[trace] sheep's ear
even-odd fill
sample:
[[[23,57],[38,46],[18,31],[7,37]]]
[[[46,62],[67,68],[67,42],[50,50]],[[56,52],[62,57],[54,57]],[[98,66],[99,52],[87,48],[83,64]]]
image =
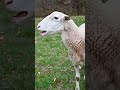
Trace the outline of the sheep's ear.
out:
[[[64,19],[65,20],[70,20],[70,17],[69,16],[65,16]]]

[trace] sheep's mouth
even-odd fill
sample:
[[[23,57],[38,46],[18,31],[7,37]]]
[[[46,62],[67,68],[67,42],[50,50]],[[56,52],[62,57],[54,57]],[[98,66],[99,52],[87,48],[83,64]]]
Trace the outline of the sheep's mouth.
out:
[[[28,12],[26,11],[21,11],[19,12],[13,16],[13,21],[15,21],[19,19],[27,16],[28,14]]]
[[[47,31],[45,30],[40,32],[41,36],[43,36],[47,34]]]
[[[28,12],[26,11],[21,11],[19,12],[15,15],[12,17],[16,18],[23,17],[27,16]]]

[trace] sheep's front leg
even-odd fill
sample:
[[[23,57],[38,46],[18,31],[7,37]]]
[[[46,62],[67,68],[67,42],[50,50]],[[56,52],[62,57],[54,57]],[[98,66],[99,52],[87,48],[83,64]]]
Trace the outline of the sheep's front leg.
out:
[[[79,84],[80,76],[80,72],[79,72],[81,68],[81,66],[75,64],[77,63],[76,60],[77,62],[76,57],[78,59],[75,53],[69,52],[68,52],[70,60],[72,63],[75,69],[76,75],[75,79],[76,77],[76,85],[75,90],[80,90]]]
[[[79,66],[74,66],[76,74],[76,85],[75,90],[80,90],[79,84],[80,78],[80,74],[79,69],[80,71]]]

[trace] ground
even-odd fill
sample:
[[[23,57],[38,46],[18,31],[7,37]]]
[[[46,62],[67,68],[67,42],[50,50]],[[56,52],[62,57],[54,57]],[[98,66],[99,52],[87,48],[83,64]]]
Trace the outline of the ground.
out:
[[[67,50],[63,44],[59,35],[60,34],[45,36],[47,37],[40,37],[39,33],[38,32],[36,28],[35,33],[35,66],[35,89],[38,90],[73,90],[75,86],[75,72],[73,67],[70,61],[69,60],[67,53]],[[71,17],[75,22],[78,26],[79,26],[86,21],[84,16],[74,16],[72,17]],[[83,79],[84,75],[84,67],[82,67],[81,74],[80,86],[81,90],[85,90],[85,80]],[[35,20],[35,24],[36,26],[41,19],[41,18],[36,18]]]
[[[8,89],[15,90],[20,90],[22,87],[22,90],[34,90],[34,70],[34,22],[33,20],[33,25],[29,24],[32,26],[27,25],[29,26],[24,25],[24,27],[22,26],[18,26],[13,24],[11,19],[12,13],[5,9],[3,2],[0,1],[0,36],[0,81],[3,83],[0,83],[0,90]]]

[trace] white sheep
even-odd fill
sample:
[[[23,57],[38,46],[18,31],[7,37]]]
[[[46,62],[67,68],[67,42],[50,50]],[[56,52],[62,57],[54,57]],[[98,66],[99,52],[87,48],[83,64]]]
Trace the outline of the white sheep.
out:
[[[79,83],[80,78],[80,74],[79,69],[80,71],[79,65],[84,64],[85,62],[85,24],[83,24],[79,27],[75,24],[73,20],[69,18],[69,16],[60,12],[55,11],[55,12],[52,13],[43,19],[37,26],[38,30],[39,30],[41,35],[44,36],[50,34],[60,33],[62,40],[67,48],[68,49],[68,53],[70,58],[70,60],[72,63],[75,69],[76,75],[76,85],[75,90],[80,90]]]

